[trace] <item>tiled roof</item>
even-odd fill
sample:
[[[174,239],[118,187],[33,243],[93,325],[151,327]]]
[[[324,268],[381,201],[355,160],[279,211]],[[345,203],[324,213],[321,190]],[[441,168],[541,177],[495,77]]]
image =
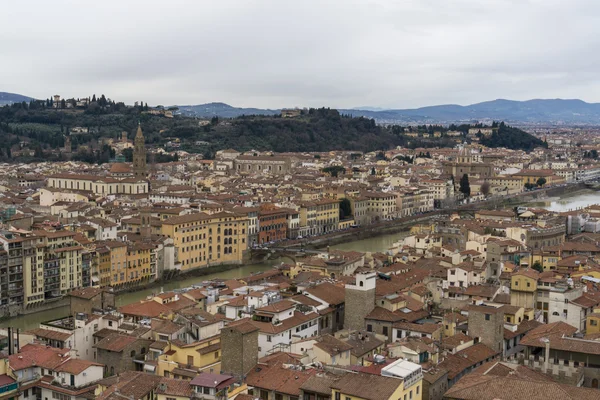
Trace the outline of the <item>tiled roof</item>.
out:
[[[131,315],[140,317],[153,318],[159,317],[162,314],[167,315],[171,313],[171,309],[170,308],[155,301],[152,300],[148,301],[143,301],[126,305],[119,308],[119,312],[126,315]]]
[[[599,395],[597,389],[585,388],[561,384],[554,382],[544,382],[518,378],[489,375],[469,374],[461,379],[448,390],[445,394],[445,398],[460,400],[495,400],[499,399],[556,400],[597,400]]]
[[[344,287],[338,286],[331,283],[326,282],[305,290],[308,293],[330,305],[337,305],[341,304],[345,302],[345,291]]]
[[[343,397],[347,395],[360,398],[367,400],[386,400],[391,399],[395,391],[403,384],[403,380],[394,378],[371,374],[357,373],[359,374],[347,374],[343,376],[336,382],[332,383],[332,388],[340,391]]]
[[[55,369],[55,371],[60,372],[64,372],[76,375],[84,371],[90,367],[94,366],[98,366],[103,367],[103,364],[100,364],[85,360],[79,359],[70,359],[65,362]]]
[[[376,306],[364,319],[373,320],[391,322],[401,321],[404,318],[398,313],[396,313],[382,307]]]
[[[411,331],[415,332],[432,334],[438,330],[442,328],[442,326],[437,324],[430,323],[418,324],[406,322],[398,322],[393,325],[393,328],[398,329]]]
[[[62,332],[40,328],[36,328],[25,332],[38,337],[40,337],[45,339],[63,341],[63,342],[70,338],[73,334]]]
[[[138,338],[131,336],[118,333],[117,334],[113,334],[103,339],[97,343],[94,347],[99,349],[117,352],[123,351],[127,346],[135,342]]]
[[[167,378],[163,377],[160,381],[155,393],[168,396],[174,396],[192,398],[192,388],[189,380],[177,379],[171,378]]]
[[[325,352],[330,355],[336,355],[341,353],[352,349],[351,345],[330,335],[326,334],[316,338],[314,345]]]
[[[19,353],[11,355],[8,358],[10,368],[15,371],[25,369],[34,366],[50,369],[54,369],[65,361],[65,357],[69,355],[69,349],[59,349],[32,343],[22,347]]]

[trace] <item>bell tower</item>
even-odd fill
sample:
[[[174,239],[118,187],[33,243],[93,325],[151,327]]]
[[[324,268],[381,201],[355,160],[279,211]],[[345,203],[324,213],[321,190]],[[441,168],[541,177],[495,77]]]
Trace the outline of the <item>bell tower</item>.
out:
[[[139,123],[134,141],[133,162],[133,167],[134,177],[140,179],[146,179],[147,175],[146,153],[145,144],[145,140],[141,129],[141,125]]]

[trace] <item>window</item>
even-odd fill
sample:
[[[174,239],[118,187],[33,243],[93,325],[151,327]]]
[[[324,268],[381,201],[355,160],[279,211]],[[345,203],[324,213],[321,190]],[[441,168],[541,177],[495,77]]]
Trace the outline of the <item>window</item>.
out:
[[[367,325],[367,330],[368,332],[372,332],[372,325],[370,324]]]
[[[485,320],[488,321],[490,320],[491,316],[490,314],[485,314]]]
[[[210,388],[208,387],[203,387],[203,393],[206,394],[210,394]]]
[[[272,338],[269,334],[267,337],[267,342],[271,342],[272,340]]]
[[[383,335],[387,336],[388,334],[388,327],[386,326],[385,325],[382,329],[382,331]]]

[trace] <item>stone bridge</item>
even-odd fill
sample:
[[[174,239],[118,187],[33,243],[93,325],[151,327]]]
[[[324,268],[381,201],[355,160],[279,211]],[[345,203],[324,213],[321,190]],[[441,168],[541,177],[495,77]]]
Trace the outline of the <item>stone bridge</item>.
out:
[[[322,251],[315,250],[298,247],[255,247],[250,250],[251,259],[255,261],[262,261],[287,258],[292,261],[293,264],[296,264],[297,259],[300,258],[311,255],[322,254]]]

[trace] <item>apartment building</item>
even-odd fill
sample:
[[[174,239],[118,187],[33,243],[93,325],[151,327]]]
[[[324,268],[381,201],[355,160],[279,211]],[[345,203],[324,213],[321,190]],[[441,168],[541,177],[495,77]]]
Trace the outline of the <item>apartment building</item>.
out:
[[[368,199],[368,212],[377,220],[386,220],[396,216],[397,206],[396,201],[397,197],[396,193],[368,192],[363,195]]]
[[[195,269],[218,264],[232,264],[241,263],[247,247],[247,238],[248,220],[246,215],[233,212],[220,212],[211,215],[204,213],[196,213],[169,218],[163,222],[162,231],[163,235],[173,239],[173,244],[175,248],[175,266],[183,270]]]
[[[316,221],[317,233],[327,233],[338,229],[339,217],[339,200],[335,199],[323,199],[315,201],[316,209]]]
[[[262,206],[258,214],[258,223],[259,227],[258,238],[258,243],[262,244],[274,241],[278,241],[286,239],[287,235],[287,227],[288,223],[287,218],[287,210],[271,206]]]

